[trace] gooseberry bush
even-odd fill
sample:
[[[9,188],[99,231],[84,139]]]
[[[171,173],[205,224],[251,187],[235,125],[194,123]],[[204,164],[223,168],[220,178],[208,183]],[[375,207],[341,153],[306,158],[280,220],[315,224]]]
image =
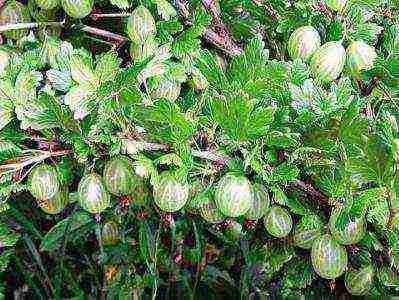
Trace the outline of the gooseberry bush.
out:
[[[0,298],[65,299],[225,299],[261,299],[294,296],[331,297],[366,296],[399,296],[399,0],[303,0],[295,1],[265,0],[2,0],[0,7]]]

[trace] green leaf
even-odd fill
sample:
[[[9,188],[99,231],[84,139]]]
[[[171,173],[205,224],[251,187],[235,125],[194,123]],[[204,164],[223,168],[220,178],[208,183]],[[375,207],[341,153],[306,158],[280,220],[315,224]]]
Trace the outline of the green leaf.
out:
[[[356,148],[362,148],[365,146],[367,139],[369,127],[369,123],[367,119],[360,115],[358,108],[352,110],[348,110],[345,114],[338,128],[333,128],[332,130],[338,130],[339,139],[344,143],[349,153]]]
[[[291,71],[291,83],[297,86],[301,86],[304,82],[305,80],[309,78],[310,74],[310,72],[306,64],[302,60],[298,59],[297,59],[292,62]]]
[[[17,243],[20,238],[20,234],[11,232],[7,225],[2,222],[0,222],[0,243],[1,247],[11,247],[15,245]]]
[[[284,281],[284,286],[289,289],[295,290],[305,288],[311,284],[317,277],[317,276],[313,269],[311,262],[300,257],[296,257],[288,263],[286,267],[287,273],[286,279]]]
[[[337,85],[334,82],[331,87],[331,93],[327,94],[322,88],[314,84],[313,79],[306,79],[300,87],[294,84],[289,84],[292,98],[292,106],[300,115],[308,111],[320,116],[326,115],[340,110],[349,106],[352,100],[351,94],[352,90],[350,80],[347,78],[342,78]]]
[[[213,88],[221,90],[228,84],[228,80],[223,71],[220,65],[217,57],[208,50],[200,50],[200,55],[195,58],[195,64],[200,71],[206,78],[210,83],[211,81]]]
[[[72,84],[72,80],[69,73],[61,71],[55,69],[51,69],[46,72],[46,74],[47,78],[50,82],[53,88],[58,91],[67,92],[70,88]]]
[[[381,188],[375,188],[369,189],[365,191],[360,192],[355,198],[352,205],[350,212],[351,216],[360,217],[365,215],[368,208],[372,210],[377,207],[380,203],[385,202],[387,198],[387,191],[385,187]],[[371,213],[370,218],[371,216],[375,213]]]
[[[58,127],[61,127],[62,123],[62,119],[60,119],[60,114],[64,109],[55,97],[42,93],[34,100],[30,102],[29,106],[25,106],[23,113],[23,117],[21,125],[27,128],[31,128],[36,130],[40,130]]]
[[[366,42],[366,43],[373,44],[375,43],[380,33],[382,32],[383,28],[375,23],[363,23],[365,24],[360,24],[357,28],[356,32],[355,32],[351,34],[351,38],[354,40],[362,40]]]
[[[173,41],[172,50],[173,54],[177,57],[182,57],[200,48],[201,42],[201,40],[197,37],[201,36],[204,32],[204,28],[200,27],[201,28],[192,27],[183,32],[183,33],[180,37],[176,38],[174,42]]]
[[[152,275],[154,275],[156,271],[154,268],[153,260],[154,260],[156,253],[156,246],[157,242],[147,223],[145,222],[141,222],[139,228],[139,240],[140,252],[143,258],[144,259],[148,269]]]
[[[110,2],[111,4],[116,6],[120,9],[124,10],[129,8],[130,6],[130,4],[128,0],[111,0]]]
[[[193,121],[189,120],[184,114],[180,112],[180,108],[174,103],[167,100],[159,100],[152,106],[136,110],[137,118],[149,129],[149,134],[156,136],[165,141],[172,142],[185,142],[194,132],[195,127],[194,126]]]
[[[386,229],[389,219],[390,214],[389,205],[387,199],[382,199],[382,201],[377,202],[373,202],[369,210],[366,215],[366,218],[368,222],[373,224],[382,229]]]
[[[177,13],[173,6],[166,0],[154,0],[155,4],[156,2],[158,14],[162,17],[163,20],[169,20],[177,15]]]
[[[300,134],[296,133],[291,133],[289,132],[285,133],[278,131],[274,131],[274,130],[268,132],[266,138],[266,144],[277,148],[291,148],[299,145]]]
[[[250,117],[250,122],[251,126],[252,127],[248,128],[247,134],[250,139],[255,138],[261,136],[265,134],[268,127],[274,120],[274,118],[275,108],[274,108],[270,106],[264,108],[262,107],[253,111]]]
[[[140,84],[142,83],[146,83],[147,79],[152,77],[164,74],[167,70],[167,65],[164,63],[171,58],[170,46],[168,44],[162,46],[158,48],[157,54],[151,59],[137,75],[137,79]]]
[[[267,176],[268,177],[264,178],[267,182],[278,182],[280,183],[291,182],[297,179],[298,176],[300,171],[295,165],[290,164],[286,162],[283,162],[278,166],[273,169]]]
[[[352,172],[356,173],[362,177],[366,181],[373,181],[378,183],[382,183],[388,178],[387,176],[390,166],[390,161],[388,153],[386,148],[380,136],[374,135],[369,135],[366,140],[366,145],[362,149],[363,155],[357,156],[352,157],[349,161],[349,167]]]
[[[210,16],[202,7],[197,9],[193,12],[192,19],[193,23],[197,26],[201,26],[205,27],[211,25],[211,21],[212,21]]]
[[[310,212],[308,208],[296,198],[289,197],[291,198],[287,198],[286,204],[294,214],[305,216]]]
[[[14,106],[11,100],[6,98],[2,97],[1,92],[2,94],[2,88],[4,88],[4,86],[0,80],[0,130],[4,128],[13,118],[13,110]]]
[[[376,76],[380,77],[382,80],[388,87],[397,88],[397,84],[399,77],[399,55],[391,57],[384,59],[377,57],[376,62],[375,60],[374,68],[367,72],[367,75],[371,77]],[[397,109],[397,107],[394,108]]]
[[[36,130],[40,130],[48,128],[53,128],[58,126],[58,119],[54,112],[57,108],[60,109],[60,103],[51,96],[43,93],[39,95],[37,95],[36,89],[42,78],[41,72],[29,71],[20,74],[17,79],[15,85],[15,112],[18,118],[21,122],[21,128],[24,129],[31,128]]]
[[[266,254],[265,258],[262,265],[263,269],[263,273],[266,278],[270,280],[276,273],[282,269],[284,265],[294,258],[294,252],[293,247],[281,246],[283,245],[266,245],[264,246]]]
[[[39,70],[43,68],[41,53],[40,49],[34,49],[32,50],[26,51],[18,55],[14,55],[9,62],[4,75],[4,78],[8,78],[13,83],[21,73],[25,73],[31,71]]]
[[[21,149],[13,143],[8,141],[4,141],[0,140],[0,163],[1,163],[7,160],[14,158],[20,154],[21,153]]]
[[[36,96],[36,89],[40,83],[43,78],[41,73],[36,71],[22,71],[18,76],[15,83],[15,96],[16,106],[28,105],[30,101],[34,100]]]
[[[344,196],[346,189],[345,181],[336,174],[336,169],[326,168],[322,168],[314,178],[315,182],[317,186],[322,192],[331,197],[336,199]]]
[[[216,267],[211,265],[207,265],[202,275],[204,279],[205,280],[209,282],[220,283],[220,282],[230,284],[228,285],[233,286],[235,285],[234,281],[231,277],[228,272],[224,271],[222,271]]]
[[[64,101],[74,113],[74,119],[82,119],[86,116],[91,112],[90,100],[90,96],[92,96],[95,92],[94,88],[90,85],[83,84],[76,86],[72,87],[69,91],[65,96]]]
[[[391,201],[390,206],[391,204],[391,209],[395,209],[399,210],[399,174],[398,174],[394,177],[393,182],[393,184]]]
[[[384,49],[388,56],[397,57],[399,56],[399,25],[395,24],[396,25],[391,25],[384,33],[383,42],[382,44]]]
[[[79,84],[90,85],[96,85],[96,81],[98,80],[97,75],[101,75],[96,73],[94,73],[92,67],[86,59],[79,54],[81,53],[76,53],[71,57],[70,64],[70,70],[73,80]]]
[[[273,197],[273,201],[277,204],[284,206],[286,205],[289,200],[288,199],[288,198],[284,192],[279,186],[275,185],[274,185],[270,187],[271,192],[272,190]]]
[[[195,51],[200,48],[201,42],[199,38],[205,33],[206,27],[210,25],[211,19],[209,15],[201,8],[200,9],[196,9],[193,13],[192,17],[193,21],[193,25],[181,33],[174,41],[172,46],[172,50],[173,54],[177,57],[181,57]]]
[[[44,38],[43,44],[41,48],[41,56],[43,64],[52,66],[53,67],[57,65],[57,62],[56,57],[61,45],[61,40],[57,37],[56,37],[45,35],[45,40]]]
[[[230,138],[236,141],[241,141],[255,138],[266,134],[268,126],[274,119],[274,115],[275,109],[271,107],[261,107],[255,108],[254,103],[243,96],[233,92],[227,98],[215,99],[211,102],[211,109],[212,117],[222,128],[228,134]]]
[[[11,249],[9,249],[5,251],[0,255],[0,272],[4,272],[6,269],[8,265],[12,255],[14,254],[14,251]],[[1,293],[0,295],[1,297]]]
[[[60,71],[63,72],[70,74],[70,62],[73,55],[74,50],[72,44],[66,41],[62,41],[62,42],[57,52],[55,57],[55,61],[54,65],[51,65],[51,67]]]
[[[48,231],[42,240],[40,247],[41,251],[54,251],[58,249],[66,236],[73,233],[75,238],[80,237],[81,228],[87,226],[93,225],[94,221],[90,214],[82,211],[78,211],[66,219],[60,221]]]
[[[263,47],[266,47],[260,36],[258,36],[252,39],[251,39],[245,50],[243,54],[235,57],[231,61],[227,70],[228,75],[232,80],[245,83],[245,82],[262,74],[256,74],[264,69],[268,63],[269,51]]]
[[[111,51],[100,55],[96,57],[96,67],[94,71],[94,72],[98,78],[101,82],[105,82],[114,80],[120,70],[119,66],[121,61],[120,60],[115,52]]]
[[[386,234],[386,238],[389,244],[389,248],[390,256],[392,260],[391,264],[397,269],[399,268],[399,236],[397,233],[390,231],[386,231],[385,236]]]
[[[352,95],[353,91],[353,89],[351,83],[350,78],[346,77],[341,77],[337,85],[335,82],[331,85],[331,96],[332,101],[337,109],[347,108],[353,100],[354,96]]]
[[[44,237],[41,243],[40,247],[41,251],[53,251],[59,248],[59,242],[63,239],[67,231],[70,221],[69,219],[64,219],[51,228]]]

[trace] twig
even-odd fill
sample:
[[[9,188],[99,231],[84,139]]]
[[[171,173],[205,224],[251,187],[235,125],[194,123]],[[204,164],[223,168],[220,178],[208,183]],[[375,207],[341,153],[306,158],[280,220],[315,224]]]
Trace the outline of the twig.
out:
[[[168,150],[168,146],[166,145],[148,142],[146,141],[133,140],[133,139],[126,138],[122,140],[122,152],[132,155],[136,154],[141,151],[166,151]]]
[[[47,271],[45,268],[42,260],[40,254],[31,238],[25,232],[22,236],[22,237],[28,248],[31,254],[33,259],[41,271],[43,276],[45,280],[43,282],[44,287],[46,287],[46,292],[47,292],[49,296],[55,295],[54,294],[54,288],[51,281]],[[48,286],[49,289],[47,289]]]
[[[166,151],[170,148],[167,145],[137,140],[126,138],[122,141],[123,144],[122,151],[132,155],[136,154],[141,151]],[[195,157],[202,159],[209,160],[215,162],[221,162],[225,163],[232,158],[223,153],[218,151],[201,151],[192,149],[191,154]]]
[[[227,32],[222,30],[220,35],[217,33],[211,30],[206,30],[204,37],[208,42],[214,45],[222,50],[228,55],[232,57],[235,56],[239,55],[243,53],[243,50],[232,41],[228,36]]]
[[[290,184],[291,187],[299,189],[305,192],[311,196],[311,197],[319,200],[322,202],[329,204],[329,198],[317,190],[311,185],[304,182],[300,180],[296,180]]]
[[[110,13],[104,14],[98,13],[94,13],[90,15],[91,18],[95,20],[102,18],[122,18],[131,16],[131,13]]]
[[[274,20],[279,21],[282,19],[280,15],[272,6],[273,5],[268,4],[264,4],[264,6],[266,9],[266,10],[269,14]]]
[[[361,89],[361,95],[365,97],[369,96],[372,92],[373,90],[377,85],[379,81],[379,78],[375,76],[374,76],[369,83],[369,84]]]
[[[214,29],[213,31],[207,31],[205,34],[205,38],[206,38],[217,46],[223,49],[231,56],[240,55],[243,51],[233,40],[229,31],[227,27],[223,23],[220,16],[220,7],[216,4],[214,0],[202,0],[202,3],[207,11],[209,11],[212,16]]]
[[[317,4],[319,10],[325,14],[329,19],[334,20],[334,15],[331,10],[327,7],[325,3],[321,1],[322,2],[318,2],[318,6]]]
[[[129,145],[131,145],[131,152],[126,147],[126,143],[125,144],[125,151],[129,154],[136,154],[140,151],[166,151],[170,148],[166,145],[160,144],[134,140],[126,138],[125,141]],[[222,165],[226,164],[226,163],[233,158],[219,151],[202,151],[191,149],[191,153],[194,157],[215,162]],[[310,195],[311,197],[320,201],[324,203],[329,204],[329,198],[323,194],[319,191],[315,189],[312,185],[304,182],[300,180],[296,180],[288,185],[292,188],[299,189]]]
[[[219,8],[217,5],[214,1],[215,0],[203,0],[201,1],[206,10],[210,13],[213,19],[213,24],[218,25],[223,25],[220,16]]]
[[[198,259],[196,267],[195,279],[192,291],[195,296],[195,294],[199,281],[199,277],[201,270],[201,266],[204,260],[205,258],[206,260],[206,253],[205,248],[202,252],[201,247],[200,240],[198,230],[196,225],[194,219],[192,219],[192,225],[194,230],[195,238],[196,242],[195,245],[199,253],[198,255],[200,255],[204,252],[202,257],[198,257],[202,259]]]
[[[129,40],[125,37],[121,35],[113,33],[112,32],[101,29],[98,28],[85,25],[79,28],[81,31],[95,35],[107,38],[107,39],[116,41],[118,47],[122,45],[128,41]]]
[[[219,10],[213,0],[203,0],[202,2],[205,8],[211,12],[213,19],[214,29],[206,29],[204,36],[205,40],[219,48],[227,54],[227,55],[232,56],[240,55],[243,51],[232,39],[230,34],[227,28],[221,21],[220,14]],[[178,9],[182,18],[183,23],[187,26],[193,25],[189,19],[190,15],[190,11],[187,4],[185,0],[176,0],[175,2]]]
[[[41,162],[51,157],[64,156],[73,152],[70,150],[62,150],[51,152],[53,151],[33,150],[27,150],[22,152],[23,155],[15,159],[6,161],[3,165],[0,165],[0,174],[8,173],[12,173],[22,169],[32,164]]]
[[[224,164],[232,158],[228,156],[221,152],[215,151],[205,151],[191,150],[191,154],[195,157],[202,159],[209,160],[215,162],[223,163]]]
[[[192,25],[192,24],[189,20],[190,12],[188,8],[187,3],[183,0],[176,0],[175,2],[178,9],[183,19],[183,22],[187,25]]]
[[[39,27],[47,27],[49,26],[62,27],[64,26],[64,22],[39,22],[35,23],[18,23],[2,25],[0,27],[0,32],[3,32],[11,30],[31,29]]]

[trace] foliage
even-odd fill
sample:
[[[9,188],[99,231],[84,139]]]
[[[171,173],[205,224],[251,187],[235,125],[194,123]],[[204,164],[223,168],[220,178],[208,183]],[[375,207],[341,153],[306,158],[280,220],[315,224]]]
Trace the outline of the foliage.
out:
[[[374,297],[399,296],[399,2],[394,0],[300,1],[126,0],[83,0],[76,2],[49,0],[21,2],[7,0],[0,12],[0,238],[0,287],[0,297],[129,299],[134,298],[251,298],[300,296],[341,297],[350,293],[344,286],[359,287],[358,278],[367,277],[367,294]],[[51,165],[59,193],[68,193],[68,204],[59,214],[47,214],[40,208],[51,199],[29,193],[38,185],[28,184],[32,171],[43,165]],[[361,220],[366,232],[360,238],[343,243],[329,236],[351,232],[355,220]],[[252,205],[254,185],[261,186],[265,195],[256,200],[268,202]],[[325,266],[335,258],[322,255],[331,248],[337,249],[339,265]],[[315,38],[313,45],[307,44],[297,28],[306,28]],[[108,244],[102,227],[113,223],[113,242]],[[101,175],[111,160],[128,163],[115,165],[104,179]],[[257,220],[247,220],[249,208],[262,209]],[[305,248],[296,244],[295,232],[300,231],[307,243]],[[230,176],[242,181],[226,184],[222,179]],[[316,235],[317,245],[307,236],[308,232]],[[283,213],[273,213],[268,206],[281,209]],[[362,49],[367,49],[369,55],[361,56]],[[34,181],[43,183],[40,173]],[[324,244],[319,236],[329,238]],[[237,207],[240,198],[245,203]]]

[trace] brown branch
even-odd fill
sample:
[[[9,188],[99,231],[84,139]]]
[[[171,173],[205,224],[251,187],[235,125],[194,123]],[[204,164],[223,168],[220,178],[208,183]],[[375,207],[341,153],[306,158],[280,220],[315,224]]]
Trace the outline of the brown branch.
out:
[[[324,203],[329,204],[329,200],[328,197],[323,194],[319,191],[315,189],[312,185],[304,182],[300,180],[297,180],[293,182],[289,185],[293,188],[299,189],[305,192],[313,198],[319,200],[319,201]]]
[[[131,13],[123,12],[125,13],[108,13],[104,14],[100,13],[94,13],[90,14],[90,17],[94,20],[96,20],[102,18],[122,18],[131,16]]]
[[[273,5],[268,4],[264,4],[264,6],[266,9],[266,10],[269,14],[274,20],[279,21],[282,19],[280,15],[272,6]]]
[[[62,156],[67,155],[72,153],[72,150],[59,150],[55,151],[50,151],[49,155],[52,157]]]
[[[232,38],[230,33],[227,27],[223,23],[220,16],[220,9],[214,0],[202,0],[202,3],[207,11],[209,11],[212,17],[213,21],[213,25],[214,29],[205,33],[205,37],[206,39],[225,51],[230,56],[240,55],[243,51],[235,42]]]
[[[219,9],[217,2],[216,4],[214,0],[203,0],[201,1],[207,12],[208,11],[210,13],[213,19],[213,24],[218,25],[223,25],[220,16],[220,7]]]
[[[141,151],[165,151],[169,150],[167,145],[154,143],[140,140],[136,140],[127,138],[124,139],[123,140],[123,145],[122,147],[123,151],[129,154],[136,154],[140,152]]]
[[[363,86],[361,89],[361,95],[365,97],[369,96],[372,92],[373,90],[377,85],[379,81],[379,78],[375,76],[374,76],[368,84],[367,86]]]
[[[72,150],[45,151],[39,150],[24,150],[22,155],[10,160],[5,161],[0,167],[0,173],[5,172],[14,172],[22,169],[32,164],[41,162],[48,158],[62,156],[67,155],[72,153]]]
[[[189,20],[190,12],[188,8],[187,3],[183,0],[176,0],[175,2],[179,11],[181,16],[182,16],[183,22],[186,25],[192,25],[192,24]]]
[[[243,53],[243,52],[242,48],[236,45],[225,31],[221,31],[220,33],[217,33],[211,30],[206,30],[204,37],[208,42],[214,45],[223,51],[229,56],[231,57],[239,55]]]
[[[64,22],[38,22],[34,23],[33,22],[29,23],[14,23],[2,25],[0,25],[0,33],[12,30],[16,30],[31,29],[41,27],[62,27],[64,26]]]
[[[232,158],[219,151],[205,151],[191,150],[191,153],[194,157],[202,159],[207,160],[218,163],[223,165],[227,163]]]
[[[209,11],[212,16],[213,20],[213,28],[207,28],[204,35],[204,39],[211,44],[215,45],[229,56],[234,56],[242,54],[243,51],[241,47],[236,44],[233,40],[230,33],[227,28],[222,22],[220,17],[220,13],[219,9],[213,0],[203,0],[202,2],[205,8]],[[193,25],[189,19],[190,15],[190,11],[187,4],[185,0],[176,0],[176,4],[177,8],[180,13],[183,23],[187,26]]]
[[[325,14],[329,19],[334,20],[335,18],[334,14],[333,13],[327,6],[323,1],[319,2],[318,1],[318,6],[319,10]]]
[[[99,36],[104,37],[109,40],[113,40],[116,41],[117,46],[119,47],[128,41],[129,40],[125,37],[118,34],[112,33],[112,32],[101,29],[94,27],[84,25],[78,29],[82,30],[81,31],[95,35]]]
[[[125,151],[130,154],[136,154],[140,151],[166,151],[170,148],[166,145],[162,144],[153,143],[126,138],[125,141],[128,141],[128,146],[125,142]],[[203,151],[191,149],[191,154],[195,157],[200,159],[207,160],[217,163],[219,165],[224,165],[233,158],[220,151],[211,150],[207,151]],[[290,187],[295,189],[299,189],[309,195],[314,199],[326,204],[330,204],[328,197],[323,194],[311,185],[300,180],[296,180],[288,185]]]

